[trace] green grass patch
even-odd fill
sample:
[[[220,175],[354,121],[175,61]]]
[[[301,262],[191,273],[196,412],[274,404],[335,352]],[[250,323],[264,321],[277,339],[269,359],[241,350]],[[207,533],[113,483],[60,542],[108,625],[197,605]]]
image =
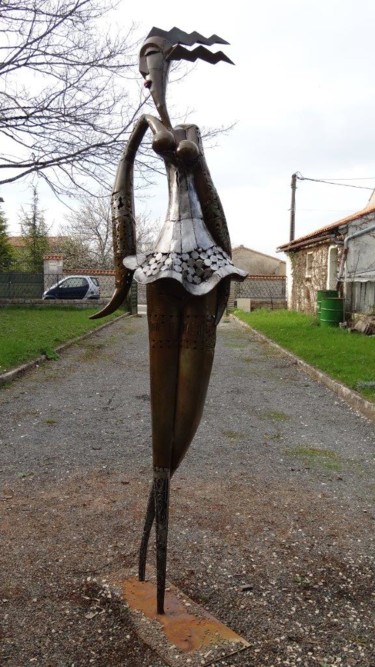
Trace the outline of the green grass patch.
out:
[[[89,316],[98,311],[97,307],[82,309],[52,307],[44,308],[27,308],[15,306],[0,308],[0,374],[27,362],[41,355],[45,355],[52,360],[58,358],[55,348],[64,343],[100,326],[106,321],[116,318],[118,314],[110,316],[104,319],[90,320]]]
[[[307,463],[313,466],[321,467],[333,471],[341,471],[341,464],[337,453],[331,450],[308,446],[298,446],[293,448],[288,448],[285,453],[289,456],[302,459],[307,465]]]
[[[250,313],[235,311],[237,317],[296,355],[308,363],[349,387],[356,390],[369,400],[375,402],[375,386],[370,386],[375,379],[375,339],[361,334],[349,333],[345,330],[334,327],[320,327],[315,316],[284,310],[258,310]]]
[[[225,430],[224,429],[223,434],[228,440],[233,441],[239,440],[244,437],[244,434],[236,431],[229,430]]]
[[[274,421],[285,421],[289,419],[290,417],[286,413],[279,411],[270,410],[266,410],[261,413],[260,416],[263,419],[268,419]]]

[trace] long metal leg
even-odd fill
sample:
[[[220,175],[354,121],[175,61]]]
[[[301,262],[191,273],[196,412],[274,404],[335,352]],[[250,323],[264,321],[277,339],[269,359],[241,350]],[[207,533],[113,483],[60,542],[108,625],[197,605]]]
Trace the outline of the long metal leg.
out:
[[[154,485],[152,485],[150,493],[145,517],[145,521],[143,531],[139,555],[139,581],[145,581],[146,564],[148,544],[150,534],[153,523],[155,516],[155,506]]]
[[[166,575],[167,551],[168,529],[169,499],[170,477],[170,470],[167,468],[154,468],[154,488],[155,506],[156,528],[156,559],[157,581],[157,614],[164,614],[164,604]]]

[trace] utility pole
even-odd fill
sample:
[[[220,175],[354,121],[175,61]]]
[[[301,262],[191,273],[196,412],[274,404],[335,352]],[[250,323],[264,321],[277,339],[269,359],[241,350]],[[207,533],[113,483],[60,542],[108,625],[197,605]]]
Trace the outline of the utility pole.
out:
[[[292,192],[291,197],[290,220],[290,242],[294,240],[295,236],[295,196],[297,185],[296,186],[297,180],[297,173],[292,174],[291,185]]]

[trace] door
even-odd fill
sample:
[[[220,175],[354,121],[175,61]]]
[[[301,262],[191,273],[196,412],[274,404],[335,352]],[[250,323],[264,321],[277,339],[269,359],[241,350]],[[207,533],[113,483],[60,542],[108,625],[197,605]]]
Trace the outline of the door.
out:
[[[83,277],[70,277],[61,282],[58,288],[58,298],[65,299],[83,299],[87,293],[88,287],[88,281]]]

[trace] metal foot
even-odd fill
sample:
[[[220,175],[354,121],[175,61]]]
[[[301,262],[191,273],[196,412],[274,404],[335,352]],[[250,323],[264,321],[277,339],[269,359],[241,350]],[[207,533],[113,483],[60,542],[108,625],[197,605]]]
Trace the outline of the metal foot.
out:
[[[141,543],[140,547],[139,558],[139,581],[145,581],[146,564],[148,544],[150,534],[153,523],[155,516],[155,506],[154,489],[154,485],[152,485],[148,501]]]
[[[157,614],[164,614],[164,605],[166,574],[167,550],[168,528],[169,498],[170,476],[170,470],[167,468],[154,468],[154,490],[155,506],[156,528],[156,559],[157,581]]]

